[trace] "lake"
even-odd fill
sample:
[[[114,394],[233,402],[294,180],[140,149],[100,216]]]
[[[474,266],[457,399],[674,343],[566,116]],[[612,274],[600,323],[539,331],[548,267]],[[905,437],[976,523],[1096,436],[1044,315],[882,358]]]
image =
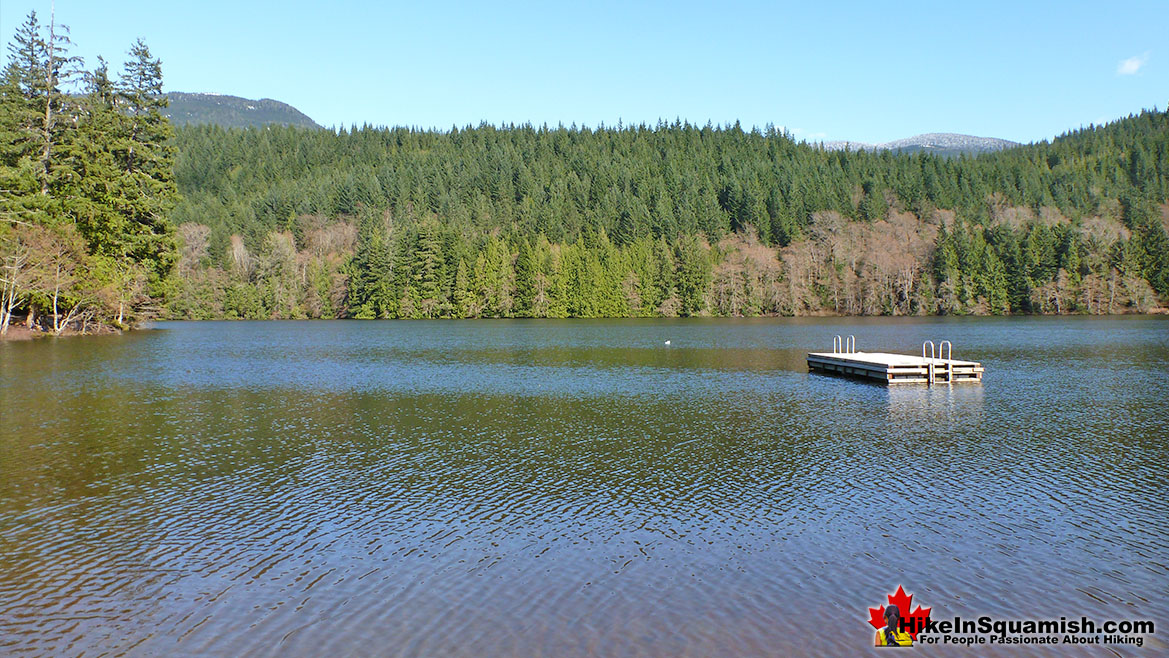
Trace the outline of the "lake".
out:
[[[901,585],[937,617],[1152,619],[1160,627],[1144,647],[1169,645],[1169,317],[1110,318],[917,318],[159,323],[156,331],[0,344],[0,654],[59,655],[635,655],[678,656],[854,653],[873,643],[867,613]],[[806,373],[805,353],[830,349],[835,334],[856,335],[859,350],[920,353],[922,340],[951,340],[956,358],[981,361],[988,371],[981,385],[892,388]]]

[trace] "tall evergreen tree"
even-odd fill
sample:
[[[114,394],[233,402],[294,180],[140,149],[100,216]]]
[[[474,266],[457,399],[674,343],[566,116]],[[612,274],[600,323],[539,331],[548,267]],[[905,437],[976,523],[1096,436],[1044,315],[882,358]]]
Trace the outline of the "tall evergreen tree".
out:
[[[705,307],[704,294],[711,278],[711,266],[707,249],[694,237],[686,237],[677,246],[677,288],[680,301],[680,315],[690,316],[699,314]]]
[[[144,263],[158,276],[164,275],[174,263],[175,254],[173,229],[166,216],[179,198],[174,176],[175,147],[172,142],[173,129],[163,113],[169,103],[162,90],[161,61],[152,56],[146,44],[140,40],[131,47],[130,56],[115,88],[118,106],[123,116],[121,128],[114,135],[114,152],[124,170],[114,189],[114,204],[127,220],[126,233],[119,248],[136,261]]]
[[[433,318],[438,317],[443,300],[441,299],[444,261],[438,224],[432,220],[426,220],[418,228],[410,266],[411,273],[410,285],[414,306],[413,317],[424,318]]]
[[[533,307],[536,294],[536,265],[530,245],[525,238],[519,242],[515,266],[515,277],[516,283],[515,306],[514,310],[516,317],[532,317]]]
[[[388,231],[384,219],[368,213],[361,221],[357,244],[357,250],[349,268],[349,308],[353,317],[364,319],[386,318],[395,316],[398,306],[392,286],[393,271]]]

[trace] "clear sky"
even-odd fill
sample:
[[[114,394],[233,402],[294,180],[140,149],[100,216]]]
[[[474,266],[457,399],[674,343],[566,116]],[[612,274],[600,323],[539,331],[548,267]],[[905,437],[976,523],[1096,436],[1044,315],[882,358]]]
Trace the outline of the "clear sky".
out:
[[[99,54],[119,66],[130,44],[140,36],[162,60],[167,90],[216,93],[287,101],[326,127],[363,123],[446,128],[481,123],[587,124],[656,123],[658,119],[787,127],[799,138],[883,142],[925,132],[956,132],[1030,142],[1169,102],[1169,1],[1138,2],[835,2],[571,2],[413,2],[193,0],[56,0],[57,20],[71,27],[77,52],[91,64]],[[47,21],[50,0],[0,0],[0,29],[6,43],[31,8]]]

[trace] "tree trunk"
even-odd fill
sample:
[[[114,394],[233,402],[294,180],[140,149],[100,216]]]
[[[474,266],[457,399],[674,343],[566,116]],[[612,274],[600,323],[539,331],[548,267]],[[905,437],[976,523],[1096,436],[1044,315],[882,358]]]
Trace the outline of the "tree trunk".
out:
[[[10,322],[12,309],[15,304],[16,289],[15,280],[15,274],[13,269],[13,274],[9,277],[2,280],[3,286],[0,290],[0,335],[6,335]]]
[[[5,287],[0,293],[0,335],[6,335],[10,321],[11,315],[12,304],[10,300],[9,285],[5,281]],[[15,292],[13,289],[13,297]]]
[[[41,191],[42,195],[48,195],[49,191],[50,165],[52,138],[52,103],[55,86],[55,75],[56,67],[54,62],[55,50],[55,14],[51,10],[50,19],[48,49],[48,66],[46,72],[46,101],[45,114],[42,128],[44,144],[41,157],[43,173]]]
[[[60,267],[58,264],[57,271],[57,278],[52,297],[53,329],[55,334],[59,335],[61,333],[61,329],[59,320],[58,303],[60,284]]]

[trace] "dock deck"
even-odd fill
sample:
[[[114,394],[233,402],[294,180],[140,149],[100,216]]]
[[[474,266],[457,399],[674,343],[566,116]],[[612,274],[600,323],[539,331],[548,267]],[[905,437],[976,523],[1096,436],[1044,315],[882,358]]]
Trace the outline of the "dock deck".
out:
[[[858,352],[853,348],[855,341],[846,342],[838,340],[834,345],[834,351],[808,353],[807,360],[809,371],[827,374],[862,378],[888,384],[980,383],[985,369],[977,362],[934,357],[932,343],[928,342],[930,355],[926,356],[925,345],[922,356],[880,352]]]

